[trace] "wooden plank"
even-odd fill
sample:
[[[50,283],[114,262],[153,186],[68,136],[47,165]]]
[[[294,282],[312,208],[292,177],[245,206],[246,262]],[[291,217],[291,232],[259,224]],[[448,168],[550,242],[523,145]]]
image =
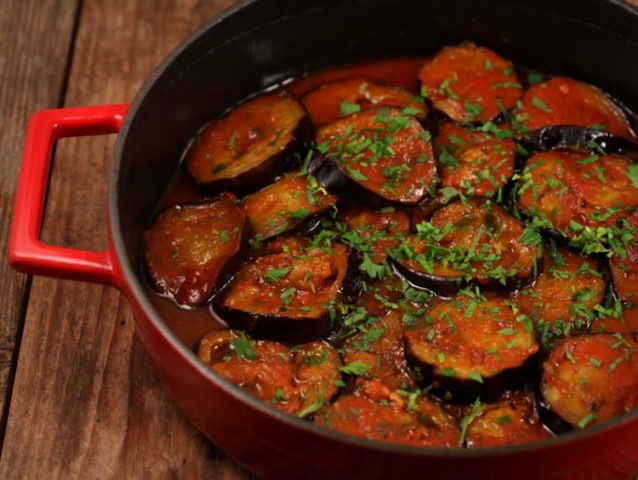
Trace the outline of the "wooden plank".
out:
[[[134,323],[126,300],[112,288],[73,282],[36,278],[33,282],[0,467],[0,478],[94,479],[109,478],[206,478],[245,479],[252,477],[217,451],[190,426],[158,383],[134,333]],[[231,1],[165,0],[84,0],[65,102],[66,106],[128,102],[151,70],[178,42]],[[104,207],[113,138],[95,137],[60,141],[51,183],[43,239],[51,243],[83,248],[104,247],[105,229]]]
[[[20,334],[30,282],[27,277],[10,269],[7,263],[6,254],[15,190],[28,116],[35,111],[58,106],[65,81],[68,52],[72,40],[78,0],[26,0],[17,2],[0,2],[0,45],[3,45],[0,64],[0,143],[2,154],[0,165],[0,257],[0,359],[0,443],[4,431],[12,371],[11,365],[15,356],[16,339]]]

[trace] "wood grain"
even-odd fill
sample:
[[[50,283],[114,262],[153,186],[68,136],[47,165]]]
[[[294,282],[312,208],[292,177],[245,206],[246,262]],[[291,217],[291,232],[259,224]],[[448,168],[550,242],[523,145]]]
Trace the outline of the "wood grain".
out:
[[[28,277],[11,270],[7,263],[6,254],[18,173],[27,121],[29,114],[41,109],[58,106],[65,85],[68,54],[72,42],[76,13],[79,2],[74,0],[26,0],[18,2],[0,2],[0,43],[3,47],[0,56],[0,146],[2,157],[0,164],[0,293],[0,396],[0,442],[4,431],[12,373],[12,366],[21,332],[30,283]]]
[[[0,478],[94,479],[181,478],[247,479],[253,477],[215,449],[189,425],[159,384],[135,335],[133,319],[125,298],[112,288],[75,282],[36,278],[32,284],[0,467]],[[64,106],[76,106],[129,101],[154,66],[178,43],[210,17],[232,2],[220,1],[117,0],[113,1],[85,0],[82,5]],[[113,138],[94,137],[61,141],[57,149],[42,237],[45,242],[87,249],[103,248],[106,236],[104,207]]]

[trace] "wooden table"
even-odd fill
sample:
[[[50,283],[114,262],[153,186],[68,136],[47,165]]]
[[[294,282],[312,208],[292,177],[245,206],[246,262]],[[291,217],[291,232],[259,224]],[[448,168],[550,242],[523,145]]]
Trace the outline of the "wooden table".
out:
[[[134,321],[126,300],[114,288],[17,274],[8,267],[5,256],[15,187],[28,115],[40,109],[128,102],[155,65],[177,44],[234,0],[5,0],[0,3],[0,98],[2,159],[0,181],[0,391],[0,479],[190,479],[211,478],[229,480],[254,478],[204,439],[179,412],[157,380],[135,334]],[[105,201],[113,137],[95,137],[60,141],[56,151],[42,238],[52,244],[97,250],[106,247]]]
[[[213,446],[189,424],[160,385],[135,334],[135,326],[127,301],[113,288],[38,277],[31,278],[11,271],[5,259],[15,188],[28,116],[39,109],[129,102],[150,72],[177,44],[234,0],[5,0],[0,2],[0,92],[2,169],[0,176],[0,375],[0,440],[2,444],[0,471],[1,479],[192,479],[211,478],[229,480],[254,478]],[[61,140],[56,152],[42,237],[45,242],[78,248],[103,249],[106,243],[105,211],[107,182],[113,137]]]

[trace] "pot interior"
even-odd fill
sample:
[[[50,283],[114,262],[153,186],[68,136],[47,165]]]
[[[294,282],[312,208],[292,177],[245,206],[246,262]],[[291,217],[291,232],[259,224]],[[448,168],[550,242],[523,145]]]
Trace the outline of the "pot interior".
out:
[[[445,0],[346,0],[252,0],[214,20],[178,48],[152,75],[136,97],[119,137],[115,152],[110,201],[111,228],[119,259],[131,288],[141,300],[151,318],[162,324],[162,313],[146,281],[142,258],[143,233],[153,219],[164,193],[181,166],[182,155],[190,140],[202,125],[248,96],[290,78],[325,67],[367,60],[432,54],[442,47],[469,40],[492,49],[516,63],[545,73],[567,75],[599,86],[638,112],[638,61],[638,29],[638,10],[619,1],[589,0],[540,0],[532,3],[524,0]]]

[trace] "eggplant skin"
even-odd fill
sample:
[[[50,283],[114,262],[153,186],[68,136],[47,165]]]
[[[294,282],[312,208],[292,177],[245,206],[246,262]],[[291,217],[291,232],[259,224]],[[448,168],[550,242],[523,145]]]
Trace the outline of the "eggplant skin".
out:
[[[433,366],[425,364],[416,357],[406,345],[406,357],[408,364],[413,368],[419,368],[422,386],[432,386],[431,393],[437,397],[447,401],[449,400],[455,403],[468,404],[473,402],[478,397],[484,402],[496,402],[506,391],[522,389],[532,379],[538,376],[540,369],[540,356],[538,352],[527,358],[520,366],[504,370],[491,377],[483,378],[483,384],[470,379],[464,379],[435,374]]]
[[[333,322],[327,312],[319,318],[312,318],[308,317],[294,318],[278,315],[257,313],[232,308],[213,302],[211,306],[213,313],[227,323],[231,328],[246,331],[251,337],[261,340],[270,340],[295,344],[304,343],[327,337],[333,326]]]
[[[339,294],[346,301],[350,303],[355,303],[361,294],[363,282],[362,273],[359,267],[362,261],[361,257],[355,250],[351,249],[348,254],[348,262],[346,271]]]
[[[461,277],[447,277],[434,275],[408,268],[399,261],[395,259],[391,259],[391,265],[396,275],[403,279],[415,288],[425,289],[444,297],[450,297],[454,295],[464,288],[471,284],[472,282]]]
[[[523,288],[533,282],[534,277],[530,276],[526,278],[514,277],[507,277],[505,284],[493,279],[487,282],[481,282],[473,278],[469,279],[462,277],[455,277],[430,274],[411,269],[395,259],[391,259],[391,263],[394,273],[403,279],[415,288],[428,290],[446,298],[451,297],[468,286],[475,285],[479,286],[482,290],[500,293],[506,293],[518,289]],[[538,270],[542,269],[543,258],[537,258]]]
[[[203,190],[212,193],[226,191],[241,196],[253,193],[271,183],[301,163],[298,153],[313,138],[314,127],[309,117],[301,105],[283,92],[259,96],[231,110],[226,116],[212,122],[203,128],[187,151],[184,162],[185,168]],[[254,131],[276,130],[279,125],[269,117],[265,118],[266,125],[257,125],[253,128],[250,122],[251,116],[247,116],[246,111],[256,110],[255,117],[263,114],[258,109],[269,102],[273,104],[280,102],[289,102],[288,107],[296,109],[292,116],[299,117],[292,128],[287,129],[285,124],[281,126],[282,130],[275,139],[282,138],[282,145],[257,145],[266,152],[252,152],[253,157],[263,156],[257,163],[253,158],[253,166],[232,176],[223,176],[224,171],[230,171],[233,165],[242,161],[256,147],[249,145],[247,151],[238,156],[234,149],[230,147],[241,136],[251,137]],[[221,167],[220,173],[215,172]]]
[[[551,125],[524,134],[519,143],[527,150],[531,152],[543,152],[551,150],[568,149],[586,149],[598,153],[596,149],[592,149],[594,143],[607,153],[616,153],[620,154],[630,152],[638,153],[638,144],[625,138],[606,131],[574,125]]]
[[[390,203],[366,188],[351,178],[338,164],[336,160],[326,155],[318,154],[312,159],[309,168],[309,172],[317,178],[317,183],[324,188],[341,199],[355,204],[368,206],[374,208]]]

